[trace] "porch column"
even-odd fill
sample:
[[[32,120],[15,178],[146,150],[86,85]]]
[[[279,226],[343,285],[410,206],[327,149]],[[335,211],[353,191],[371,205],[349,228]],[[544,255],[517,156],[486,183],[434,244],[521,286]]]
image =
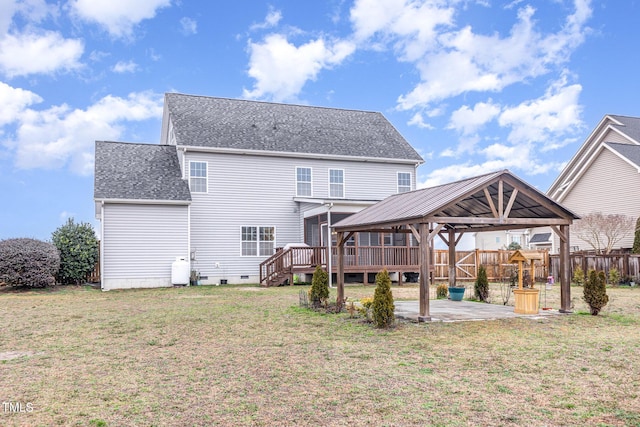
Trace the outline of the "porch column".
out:
[[[341,310],[343,304],[344,298],[344,232],[338,232],[337,235],[337,296],[336,305],[338,310]]]
[[[419,262],[420,270],[419,274],[420,280],[420,290],[419,294],[420,300],[419,304],[420,308],[418,319],[419,322],[431,321],[429,302],[430,273],[431,256],[430,251],[429,232],[430,224],[424,223],[420,223],[419,229],[420,241],[420,257]]]
[[[569,225],[560,225],[560,260],[561,304],[560,313],[571,313],[571,306],[570,285],[571,281],[570,250],[570,240]]]
[[[456,265],[455,261],[456,253],[455,248],[456,244],[455,233],[454,229],[448,229],[448,256],[449,260],[448,275],[448,282],[450,287],[454,287],[456,284]]]

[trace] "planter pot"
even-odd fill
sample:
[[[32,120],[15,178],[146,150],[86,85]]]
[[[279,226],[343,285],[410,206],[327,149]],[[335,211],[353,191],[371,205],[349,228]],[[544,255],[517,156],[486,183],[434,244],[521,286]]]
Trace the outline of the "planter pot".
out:
[[[466,288],[460,287],[449,287],[448,289],[451,302],[452,301],[462,301]]]

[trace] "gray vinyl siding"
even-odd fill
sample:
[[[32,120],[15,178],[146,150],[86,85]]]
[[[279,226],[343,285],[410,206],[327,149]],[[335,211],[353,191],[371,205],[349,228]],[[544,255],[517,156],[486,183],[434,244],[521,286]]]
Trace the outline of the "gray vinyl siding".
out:
[[[610,142],[619,143],[629,144],[630,142],[627,138],[619,133],[609,129],[602,139],[602,141],[606,142]]]
[[[598,211],[604,214],[622,214],[637,219],[640,208],[640,195],[635,189],[640,188],[640,174],[634,168],[607,149],[603,149],[586,171],[570,189],[568,194],[561,202],[564,206],[580,215],[584,215]],[[575,237],[572,232],[570,246],[578,246],[582,249],[592,249],[589,245]],[[616,247],[628,248],[633,245],[633,232],[628,237],[619,243]]]
[[[366,200],[379,200],[397,192],[397,171],[416,173],[414,165],[409,165],[262,156],[194,152],[186,151],[185,171],[187,179],[189,161],[207,161],[208,193],[192,193],[191,220],[191,249],[196,252],[196,260],[191,263],[206,278],[203,283],[217,284],[222,279],[226,279],[228,283],[257,282],[259,278],[259,264],[268,257],[263,256],[241,257],[241,226],[275,226],[276,247],[304,241],[303,214],[301,204],[294,201],[296,194],[296,167],[312,167],[313,199],[328,199],[328,169],[344,169],[345,199]]]
[[[171,286],[171,266],[178,256],[188,257],[188,206],[180,205],[105,204],[102,222],[103,259],[102,284],[103,289]]]

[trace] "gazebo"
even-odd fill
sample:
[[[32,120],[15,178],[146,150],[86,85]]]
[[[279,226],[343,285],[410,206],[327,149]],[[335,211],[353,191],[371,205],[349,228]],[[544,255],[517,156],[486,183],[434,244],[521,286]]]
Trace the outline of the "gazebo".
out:
[[[437,235],[447,244],[449,251],[449,283],[452,287],[456,281],[455,254],[456,246],[464,233],[528,228],[550,226],[560,239],[560,266],[561,312],[570,313],[570,276],[569,253],[570,242],[569,227],[578,216],[507,170],[503,170],[442,185],[393,195],[333,225],[333,229],[337,235],[337,304],[341,305],[344,300],[344,244],[356,232],[411,233],[419,245],[420,256],[419,265],[420,299],[419,321],[431,321],[429,299],[431,253],[434,239]]]

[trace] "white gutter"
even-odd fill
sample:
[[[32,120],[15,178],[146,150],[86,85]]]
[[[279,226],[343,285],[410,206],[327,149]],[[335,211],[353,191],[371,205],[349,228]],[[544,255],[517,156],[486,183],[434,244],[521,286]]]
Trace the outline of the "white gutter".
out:
[[[103,203],[122,204],[133,204],[156,205],[160,204],[167,205],[190,205],[192,202],[188,200],[166,200],[144,199],[110,199],[107,198],[103,199],[95,199],[95,201]]]
[[[104,200],[101,203],[101,218],[100,223],[101,221],[100,228],[101,228],[100,235],[101,235],[99,248],[100,252],[99,256],[100,264],[100,282],[101,290],[105,289],[103,285],[104,281],[104,220],[105,222],[104,213]]]
[[[195,146],[189,145],[188,147],[190,151],[209,153],[264,156],[273,157],[278,157],[322,159],[324,160],[331,159],[365,162],[384,163],[411,164],[423,164],[424,160],[399,159],[391,158],[364,157],[356,156],[328,154],[308,153],[287,152],[263,150],[239,149],[229,148]],[[178,145],[176,146],[181,149],[186,149],[188,146]]]

